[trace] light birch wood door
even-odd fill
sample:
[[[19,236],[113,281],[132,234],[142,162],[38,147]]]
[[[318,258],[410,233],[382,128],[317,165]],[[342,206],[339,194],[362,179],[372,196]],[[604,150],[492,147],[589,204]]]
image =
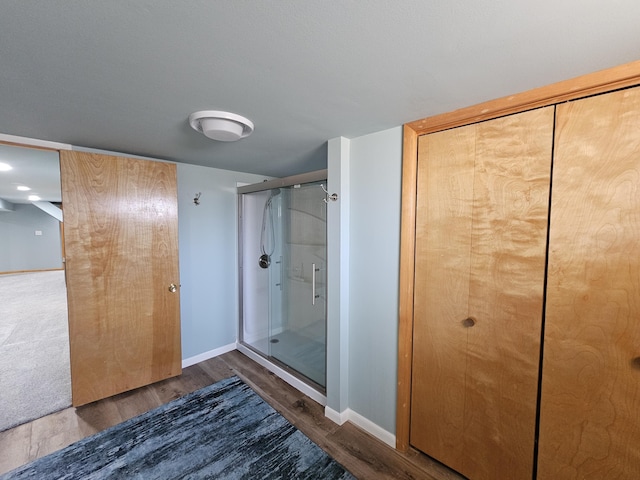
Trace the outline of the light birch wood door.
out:
[[[538,473],[538,479],[640,479],[640,88],[635,88],[568,103],[558,106],[550,231],[549,265],[542,386]]]
[[[531,479],[533,468],[537,397],[553,128],[553,106],[419,137],[415,273],[414,326],[410,439],[412,445],[471,479]]]
[[[67,151],[61,151],[61,174],[64,211],[66,263],[69,316],[72,395],[73,406],[78,406],[167,378],[181,373],[181,353],[180,344],[176,169],[174,164]]]

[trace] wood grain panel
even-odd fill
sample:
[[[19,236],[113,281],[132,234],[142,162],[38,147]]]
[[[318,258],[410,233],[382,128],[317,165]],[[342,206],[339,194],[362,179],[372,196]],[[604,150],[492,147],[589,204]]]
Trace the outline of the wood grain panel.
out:
[[[169,293],[168,287],[172,283],[179,284],[177,252],[177,213],[176,168],[173,164],[67,151],[61,151],[62,190],[65,220],[65,242],[68,294],[72,388],[73,405],[77,406],[179,374],[181,370],[179,307],[179,293]]]
[[[456,470],[462,471],[465,457],[464,434],[465,389],[467,361],[466,329],[460,324],[468,315],[468,308],[473,199],[476,126],[472,125],[430,135],[419,137],[416,225],[412,399],[411,406],[411,444],[417,448]]]
[[[540,342],[541,331],[553,130],[553,107],[419,137],[414,317],[411,444],[472,479],[531,478],[533,468]]]
[[[540,346],[542,321],[554,112],[554,107],[548,107],[477,124],[473,222],[468,313],[477,323],[468,330],[464,434],[466,451],[463,474],[474,479],[530,479],[533,470]]]
[[[635,88],[569,103],[558,107],[550,235],[550,244],[538,468],[540,479],[640,479],[640,252],[640,89]]]

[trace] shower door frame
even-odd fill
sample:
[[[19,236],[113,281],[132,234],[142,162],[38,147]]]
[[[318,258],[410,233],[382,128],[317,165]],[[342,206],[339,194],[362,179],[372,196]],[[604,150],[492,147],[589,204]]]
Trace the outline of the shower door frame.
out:
[[[243,238],[242,203],[244,194],[261,192],[279,188],[284,188],[318,182],[327,181],[328,170],[324,169],[292,176],[268,180],[258,183],[237,187],[238,201],[238,262],[239,310],[237,344],[238,350],[251,358],[321,404],[326,405],[326,389],[282,362],[261,352],[247,343],[243,339],[244,298],[243,291],[243,260],[244,256],[243,247]],[[327,315],[326,297],[325,301],[325,327],[326,329]],[[326,362],[326,342],[325,344],[325,366]]]

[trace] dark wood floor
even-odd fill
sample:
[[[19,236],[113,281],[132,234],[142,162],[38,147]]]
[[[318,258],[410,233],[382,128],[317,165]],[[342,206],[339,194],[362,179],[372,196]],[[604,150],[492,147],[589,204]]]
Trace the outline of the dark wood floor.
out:
[[[66,446],[78,440],[222,379],[237,375],[267,402],[359,479],[407,479],[458,480],[463,478],[418,452],[400,453],[348,422],[340,427],[324,416],[324,408],[239,352],[234,351],[184,369],[180,376],[78,408],[69,408],[0,433],[0,474]]]

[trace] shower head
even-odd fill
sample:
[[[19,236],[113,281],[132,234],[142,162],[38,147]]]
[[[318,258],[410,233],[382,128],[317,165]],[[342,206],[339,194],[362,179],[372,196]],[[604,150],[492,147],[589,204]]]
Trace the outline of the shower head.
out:
[[[271,197],[274,197],[280,194],[281,193],[281,189],[280,188],[276,188],[271,190]]]

